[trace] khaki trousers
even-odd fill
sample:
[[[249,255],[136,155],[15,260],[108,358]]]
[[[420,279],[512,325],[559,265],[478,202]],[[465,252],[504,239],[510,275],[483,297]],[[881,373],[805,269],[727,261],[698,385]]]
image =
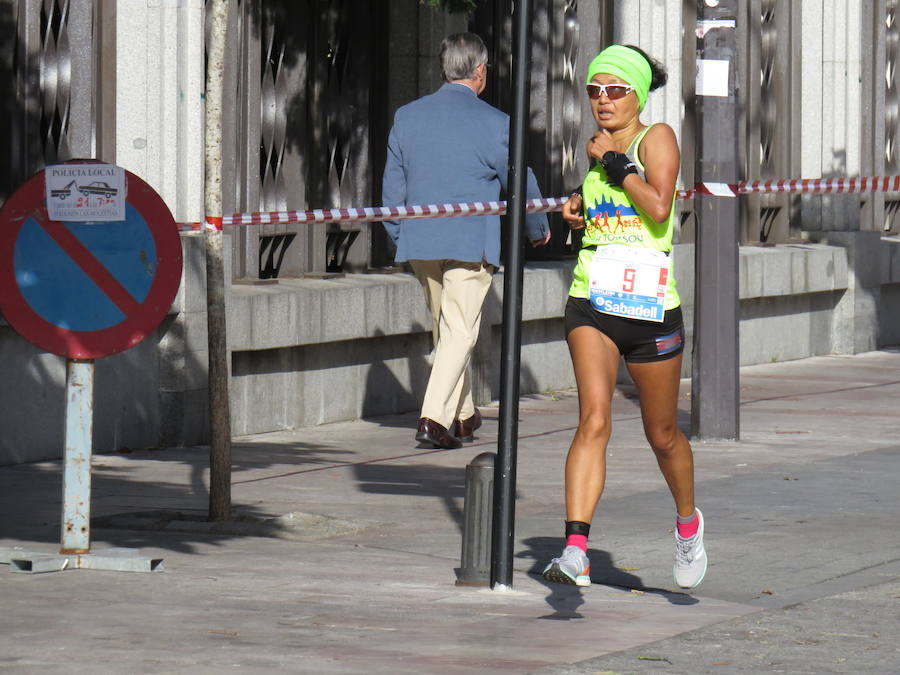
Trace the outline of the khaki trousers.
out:
[[[469,362],[478,337],[483,303],[491,284],[493,267],[485,263],[473,263],[451,260],[410,260],[411,265],[425,292],[426,302],[432,314],[435,347],[433,365],[422,406],[421,417],[429,418],[450,430],[454,420],[471,418],[475,410],[470,387]]]

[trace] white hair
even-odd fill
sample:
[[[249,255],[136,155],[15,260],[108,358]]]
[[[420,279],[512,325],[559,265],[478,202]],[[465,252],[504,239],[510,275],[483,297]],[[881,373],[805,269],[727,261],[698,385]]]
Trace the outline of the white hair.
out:
[[[446,82],[475,79],[475,70],[481,63],[487,63],[488,54],[486,46],[480,37],[472,32],[454,34],[447,37],[442,41],[440,55],[443,76]]]

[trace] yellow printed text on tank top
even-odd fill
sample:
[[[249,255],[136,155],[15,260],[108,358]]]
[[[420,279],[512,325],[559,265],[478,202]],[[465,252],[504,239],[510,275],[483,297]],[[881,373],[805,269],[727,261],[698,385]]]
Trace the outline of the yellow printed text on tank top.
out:
[[[585,180],[585,230],[584,244],[612,244],[635,245],[664,251],[669,241],[658,242],[647,222],[647,217],[641,214],[627,198],[622,190],[604,185],[606,189],[588,190],[588,183],[593,181]],[[666,228],[662,226],[653,229],[664,235]],[[622,198],[617,199],[617,192],[621,193]]]

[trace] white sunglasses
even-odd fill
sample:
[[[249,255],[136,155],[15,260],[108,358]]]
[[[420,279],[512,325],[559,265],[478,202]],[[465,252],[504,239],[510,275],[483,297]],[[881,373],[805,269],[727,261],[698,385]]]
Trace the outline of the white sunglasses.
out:
[[[633,91],[634,87],[622,84],[610,84],[606,85],[597,83],[588,83],[586,87],[589,99],[599,99],[602,94],[610,100],[618,100],[623,98]]]

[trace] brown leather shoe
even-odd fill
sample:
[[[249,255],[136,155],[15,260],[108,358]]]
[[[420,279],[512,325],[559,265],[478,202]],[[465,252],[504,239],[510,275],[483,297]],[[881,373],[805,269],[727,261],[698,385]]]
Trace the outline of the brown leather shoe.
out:
[[[457,437],[453,435],[444,427],[438,423],[426,417],[423,417],[418,420],[417,431],[415,438],[419,442],[431,444],[438,448],[450,449],[454,449],[462,447],[462,442]]]
[[[453,434],[462,441],[471,442],[474,438],[474,431],[482,426],[482,417],[479,410],[476,408],[474,414],[470,417],[464,420],[455,420],[453,428]]]

